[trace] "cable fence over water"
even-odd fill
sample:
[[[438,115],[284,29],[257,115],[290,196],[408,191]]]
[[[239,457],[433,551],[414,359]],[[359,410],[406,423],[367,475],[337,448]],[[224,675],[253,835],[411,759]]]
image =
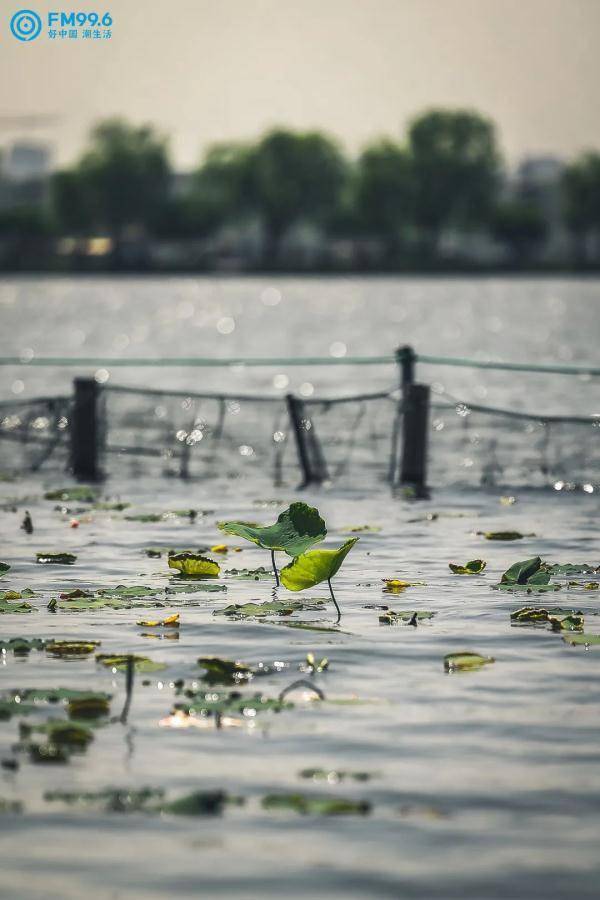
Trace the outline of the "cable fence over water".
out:
[[[600,416],[547,414],[543,411],[498,408],[453,397],[440,384],[422,385],[415,382],[416,362],[432,365],[474,366],[478,361],[419,356],[404,347],[395,356],[363,358],[364,365],[393,361],[399,365],[399,373],[391,369],[389,389],[377,392],[326,397],[186,391],[99,384],[92,378],[76,378],[72,395],[0,402],[0,475],[8,476],[41,469],[47,473],[70,469],[82,480],[118,474],[135,478],[144,474],[198,480],[213,478],[268,480],[273,486],[322,485],[362,490],[379,485],[404,486],[419,496],[426,495],[428,487],[467,485],[474,487],[547,487],[593,491],[600,483]],[[600,368],[482,363],[483,367],[501,371],[547,373],[595,378]],[[356,360],[344,359],[346,365],[358,364]]]

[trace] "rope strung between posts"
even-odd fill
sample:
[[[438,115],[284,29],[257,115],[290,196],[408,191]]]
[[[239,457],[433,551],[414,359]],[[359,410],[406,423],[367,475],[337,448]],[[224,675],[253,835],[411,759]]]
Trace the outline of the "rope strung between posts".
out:
[[[388,365],[398,362],[398,357],[394,354],[378,356],[313,357],[231,357],[225,358],[203,357],[165,357],[161,358],[143,357],[34,357],[30,359],[18,356],[0,357],[0,366],[18,366],[22,365],[43,367],[62,366],[85,368],[98,367],[207,367],[271,367],[343,365]],[[414,361],[434,365],[510,371],[517,371],[582,376],[600,376],[600,367],[588,365],[536,364],[505,362],[415,354]]]

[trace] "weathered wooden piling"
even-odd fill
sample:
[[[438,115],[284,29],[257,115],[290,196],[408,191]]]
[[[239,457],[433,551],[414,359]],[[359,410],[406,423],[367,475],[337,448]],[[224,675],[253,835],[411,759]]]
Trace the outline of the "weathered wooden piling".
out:
[[[100,479],[99,456],[100,431],[98,417],[99,384],[92,378],[75,378],[74,383],[74,395],[70,426],[71,446],[71,467],[73,474],[78,480],[87,481],[95,481]]]

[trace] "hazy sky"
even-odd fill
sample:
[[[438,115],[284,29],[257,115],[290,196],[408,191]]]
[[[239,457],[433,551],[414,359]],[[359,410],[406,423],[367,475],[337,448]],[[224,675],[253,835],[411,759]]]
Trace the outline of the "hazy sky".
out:
[[[29,132],[29,136],[52,140],[59,162],[69,161],[80,150],[91,122],[118,113],[138,122],[151,120],[170,135],[174,160],[182,170],[195,165],[205,145],[218,140],[254,136],[273,124],[330,129],[353,153],[371,138],[385,133],[398,136],[412,115],[430,105],[472,106],[497,120],[502,147],[511,161],[524,154],[549,152],[567,156],[600,143],[600,0],[289,0],[106,0],[78,5],[32,0],[1,0],[0,55],[0,114],[56,113],[61,119],[54,127]],[[7,28],[12,12],[25,6],[39,11],[86,8],[110,12],[115,20],[110,41],[51,41],[45,35],[30,43],[18,43]],[[2,129],[0,143],[25,135]]]

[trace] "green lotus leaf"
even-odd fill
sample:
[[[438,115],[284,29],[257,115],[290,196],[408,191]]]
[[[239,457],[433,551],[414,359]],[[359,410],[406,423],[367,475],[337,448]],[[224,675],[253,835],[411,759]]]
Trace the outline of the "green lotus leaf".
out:
[[[21,602],[11,603],[6,600],[0,599],[0,614],[4,614],[15,613],[20,614],[31,613],[34,608],[28,602]]]
[[[65,552],[36,552],[36,563],[43,564],[73,565],[76,561],[77,555]]]
[[[310,588],[324,581],[328,581],[336,575],[345,558],[359,538],[350,539],[337,549],[331,550],[313,550],[296,557],[293,561],[282,569],[280,575],[282,584],[291,591],[299,591]]]
[[[141,598],[155,595],[160,592],[160,588],[149,587],[144,585],[132,585],[128,586],[122,585],[118,585],[113,588],[102,588],[97,591],[97,596],[102,597],[128,599]]]
[[[454,574],[463,575],[474,575],[481,574],[485,569],[487,564],[485,560],[477,559],[468,562],[464,565],[449,563],[449,567]]]
[[[293,811],[302,815],[328,816],[345,815],[367,815],[371,809],[371,805],[366,801],[353,800],[346,798],[331,796],[305,795],[298,793],[280,793],[266,795],[262,801],[263,808],[269,810],[276,810]]]
[[[52,640],[47,643],[45,647],[47,653],[52,656],[57,658],[66,657],[80,657],[88,655],[94,651],[96,647],[102,642],[95,640],[72,640],[60,639],[58,640]]]
[[[600,635],[596,634],[582,633],[563,634],[563,641],[573,645],[578,645],[589,646],[600,645]]]
[[[304,601],[283,601],[275,600],[262,602],[252,601],[242,604],[232,604],[222,609],[213,611],[215,615],[224,615],[235,618],[262,617],[274,615],[281,616],[287,616],[300,610],[315,609],[322,609],[324,600]]]
[[[227,592],[227,585],[212,582],[196,582],[189,581],[182,583],[176,583],[172,580],[169,585],[165,588],[165,595],[184,593],[213,592]]]
[[[39,744],[31,743],[21,748],[28,751],[31,762],[35,764],[67,764],[70,758],[69,747],[49,742],[44,744]]]
[[[92,503],[97,500],[98,493],[96,489],[88,486],[77,486],[52,490],[45,493],[44,498],[48,500],[67,502],[87,502]]]
[[[71,806],[76,805],[94,806],[99,804],[106,812],[118,812],[122,813],[144,811],[150,801],[160,801],[164,796],[164,791],[160,789],[143,788],[139,790],[119,789],[108,788],[97,792],[63,791],[49,791],[44,794],[44,800],[48,802],[60,802]]]
[[[308,779],[315,781],[327,781],[330,783],[335,783],[350,780],[361,782],[365,782],[374,777],[372,773],[361,771],[329,770],[320,768],[309,768],[299,771],[299,778]]]
[[[524,625],[529,624],[544,624],[548,622],[551,617],[559,617],[582,616],[582,612],[560,607],[550,608],[524,606],[510,613],[511,622]]]
[[[326,526],[317,509],[301,502],[295,502],[279,515],[275,524],[268,526],[260,526],[254,523],[238,522],[221,522],[217,525],[222,532],[244,538],[265,549],[284,552],[293,557],[301,555],[310,547],[322,540],[327,534]]]
[[[169,567],[180,572],[183,575],[190,577],[214,577],[218,576],[220,572],[220,568],[219,564],[209,558],[196,553],[186,552],[168,556],[168,563]]]
[[[10,590],[4,591],[0,591],[0,601],[3,600],[9,601],[16,600],[28,599],[36,595],[35,594],[34,591],[28,588],[25,588],[20,591]]]
[[[584,627],[584,616],[580,614],[570,614],[572,615],[560,616],[549,616],[548,621],[554,631],[577,631],[582,632]]]
[[[160,812],[165,814],[191,816],[220,815],[226,804],[244,805],[244,799],[240,797],[234,797],[221,790],[198,791],[173,801],[161,804]]]
[[[163,670],[167,668],[166,664],[142,656],[121,654],[96,654],[96,661],[106,667],[118,670],[123,672],[127,670],[129,659],[133,660],[135,672],[141,674],[147,674]]]
[[[483,536],[488,540],[495,541],[513,541],[522,539],[528,537],[535,536],[530,534],[528,535],[515,531],[501,531],[497,532],[483,532]]]
[[[261,566],[255,569],[249,569],[245,568],[237,569],[235,568],[226,570],[225,575],[229,577],[241,580],[252,580],[256,581],[263,580],[269,580],[273,578],[273,571]]]
[[[501,583],[491,586],[495,590],[499,590],[512,593],[515,592],[523,592],[529,594],[536,592],[540,593],[557,591],[562,589],[562,585],[555,583],[544,583],[540,584],[535,582],[531,583],[519,584]]]
[[[276,713],[293,708],[294,704],[290,702],[276,698],[270,698],[258,693],[254,695],[243,695],[237,691],[221,694],[210,692],[201,691],[197,693],[189,692],[187,702],[177,703],[174,708],[190,715],[243,715],[251,717],[258,713],[267,711]]]
[[[501,583],[520,584],[524,584],[533,576],[538,573],[542,565],[541,558],[539,556],[513,564],[509,569],[505,571],[501,578]],[[546,584],[549,580],[549,574],[546,579]]]
[[[205,671],[201,679],[205,683],[212,685],[216,684],[233,685],[249,680],[253,677],[253,672],[252,668],[238,661],[233,661],[217,657],[202,657],[198,659],[198,665],[202,667]]]
[[[49,742],[53,744],[63,745],[85,749],[93,740],[94,736],[93,731],[86,725],[73,722],[69,720],[58,720],[54,719],[38,725],[29,726],[25,726],[26,733],[39,732],[46,734]]]
[[[1,577],[8,572],[11,568],[10,564],[4,562],[0,562],[0,577]]]
[[[93,508],[100,511],[116,511],[121,512],[128,508],[131,504],[128,502],[95,502]]]
[[[29,638],[15,637],[5,640],[0,640],[0,652],[7,652],[11,651],[16,655],[25,655],[34,650],[41,650],[45,648],[46,640],[39,638]]]
[[[466,671],[478,669],[485,665],[490,664],[495,662],[494,658],[468,651],[462,651],[448,654],[444,658],[444,667],[446,671]]]
[[[600,570],[600,566],[586,563],[576,564],[569,563],[563,564],[554,564],[544,563],[543,567],[551,576],[562,575],[566,576],[584,574],[595,574]]]
[[[387,610],[379,616],[379,623],[387,625],[395,625],[400,623],[416,625],[418,621],[427,620],[433,618],[437,613],[429,611],[401,610],[397,611],[391,610]]]

